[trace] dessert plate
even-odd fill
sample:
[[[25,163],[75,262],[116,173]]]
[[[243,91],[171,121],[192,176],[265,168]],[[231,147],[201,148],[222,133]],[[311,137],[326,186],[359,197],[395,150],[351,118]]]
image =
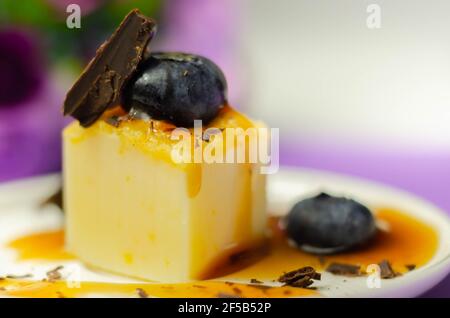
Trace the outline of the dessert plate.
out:
[[[314,170],[283,168],[277,173],[268,177],[268,203],[270,212],[278,216],[286,213],[297,200],[321,191],[353,198],[369,206],[387,206],[401,211],[433,227],[438,236],[438,247],[430,261],[421,267],[394,279],[382,280],[377,283],[369,282],[369,277],[346,277],[323,273],[322,280],[317,283],[318,292],[317,296],[332,297],[413,297],[422,294],[447,276],[450,271],[450,224],[449,217],[435,206],[403,191],[368,181]],[[39,251],[27,250],[18,251],[10,246],[10,241],[34,233],[62,229],[64,216],[55,205],[42,205],[43,201],[58,190],[61,180],[60,175],[55,174],[0,185],[0,259],[0,276],[15,275],[18,279],[22,275],[28,275],[28,280],[39,281],[48,276],[47,272],[60,265],[64,266],[63,272],[66,283],[74,288],[83,282],[116,283],[122,284],[139,283],[139,281],[89,269],[76,260],[70,259],[60,259],[51,255],[44,260],[20,259],[20,253],[39,253]],[[113,296],[96,290],[87,296]],[[49,245],[54,243],[43,240],[40,244]]]

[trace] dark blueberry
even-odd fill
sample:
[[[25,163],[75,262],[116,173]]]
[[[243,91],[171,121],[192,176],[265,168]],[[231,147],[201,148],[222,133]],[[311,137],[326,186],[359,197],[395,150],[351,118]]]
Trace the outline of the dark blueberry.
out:
[[[349,249],[356,246],[364,244],[373,237],[376,232],[376,226],[374,218],[370,210],[362,204],[350,199],[339,197],[335,197],[322,193],[315,197],[303,200],[294,205],[294,206],[284,220],[284,224],[288,237],[299,247],[307,251],[315,253],[332,253]]]
[[[226,102],[226,80],[221,70],[213,62],[206,58],[189,54],[179,53],[154,53],[140,65],[137,75],[130,81],[126,90],[124,104],[127,109],[136,108],[144,111],[154,118],[168,120],[179,126],[191,127],[196,119],[202,120],[206,123],[215,117],[220,109]]]

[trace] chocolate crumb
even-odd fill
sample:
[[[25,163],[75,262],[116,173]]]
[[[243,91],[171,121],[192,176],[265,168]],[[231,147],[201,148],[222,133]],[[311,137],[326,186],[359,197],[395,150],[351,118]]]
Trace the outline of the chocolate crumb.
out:
[[[226,281],[225,284],[229,286],[233,286],[235,284],[232,282]]]
[[[313,267],[308,266],[302,268],[285,273],[278,278],[278,281],[285,284],[285,285],[300,288],[304,288],[308,287],[313,284],[313,280],[321,280],[321,274],[316,272]]]
[[[148,295],[146,291],[141,288],[136,288],[136,291],[139,297],[142,298],[148,298]]]
[[[41,203],[41,207],[44,207],[48,205],[53,204],[60,208],[62,211],[63,207],[63,190],[61,186],[56,192],[46,199]]]
[[[193,285],[193,287],[198,288],[203,288],[203,289],[207,287],[200,285]]]
[[[408,271],[414,271],[412,270],[416,269],[416,265],[414,264],[408,264],[404,266],[406,267]]]
[[[335,275],[352,276],[362,276],[362,273],[360,269],[360,266],[356,265],[340,263],[331,263],[326,269],[326,271],[331,273]]]
[[[52,270],[51,270],[46,273],[47,279],[49,282],[53,282],[61,279],[62,277],[61,273],[60,272],[63,268],[63,266],[57,266],[57,267]]]
[[[251,284],[263,284],[263,282],[258,280],[259,279],[252,278],[250,281]]]
[[[13,279],[23,279],[30,278],[34,275],[31,274],[17,275],[12,274],[8,274],[7,276],[6,274],[6,278]]]
[[[378,264],[380,268],[380,277],[383,279],[391,279],[401,275],[401,274],[394,271],[389,261],[385,260],[383,260]]]

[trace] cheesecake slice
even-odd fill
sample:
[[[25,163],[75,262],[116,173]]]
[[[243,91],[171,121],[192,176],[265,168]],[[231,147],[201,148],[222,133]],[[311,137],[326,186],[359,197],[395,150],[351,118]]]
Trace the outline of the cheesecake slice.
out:
[[[64,156],[64,197],[66,217],[66,243],[69,250],[89,265],[129,276],[156,281],[176,282],[210,278],[222,261],[233,254],[254,248],[263,242],[266,222],[265,205],[265,176],[260,173],[258,163],[175,163],[170,153],[177,142],[170,137],[174,126],[164,120],[128,119],[112,123],[110,118],[119,118],[110,112],[85,129],[76,121],[66,128],[63,134]],[[227,105],[203,130],[209,127],[217,127],[224,134],[226,128],[248,128],[259,126]],[[201,139],[193,142],[194,147],[205,146],[212,141]],[[235,142],[231,149],[224,145],[224,154],[243,146]]]
[[[256,248],[263,242],[266,222],[265,207],[265,177],[257,160],[252,160],[252,155],[260,153],[254,146],[259,145],[263,132],[259,125],[228,106],[227,85],[224,74],[217,65],[205,57],[181,52],[150,52],[148,44],[155,34],[156,23],[136,10],[132,10],[112,35],[97,51],[96,55],[66,95],[63,112],[77,119],[63,131],[64,208],[66,215],[66,244],[68,249],[88,265],[132,277],[163,282],[178,282],[210,278],[218,274],[233,256]]]

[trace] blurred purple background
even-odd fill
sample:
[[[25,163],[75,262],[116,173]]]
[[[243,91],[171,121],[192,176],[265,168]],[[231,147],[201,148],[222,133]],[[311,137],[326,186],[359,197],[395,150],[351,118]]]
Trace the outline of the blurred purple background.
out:
[[[221,66],[228,79],[231,103],[236,107],[264,120],[274,127],[280,127],[281,148],[280,159],[282,164],[322,169],[360,176],[400,187],[427,199],[450,212],[450,196],[448,191],[450,176],[450,94],[450,42],[448,36],[450,25],[444,12],[450,12],[450,3],[440,0],[425,2],[403,0],[382,4],[383,21],[381,30],[369,30],[365,24],[367,4],[349,0],[340,2],[281,0],[212,1],[208,0],[131,1],[72,0],[68,1],[42,0],[1,0],[0,5],[0,182],[61,170],[60,132],[67,120],[61,117],[61,107],[65,92],[85,64],[130,8],[136,7],[159,21],[159,32],[151,47],[155,50],[173,50],[193,52],[209,57]],[[67,3],[79,3],[83,16],[81,30],[69,30],[65,25]],[[425,296],[450,297],[450,277]]]

